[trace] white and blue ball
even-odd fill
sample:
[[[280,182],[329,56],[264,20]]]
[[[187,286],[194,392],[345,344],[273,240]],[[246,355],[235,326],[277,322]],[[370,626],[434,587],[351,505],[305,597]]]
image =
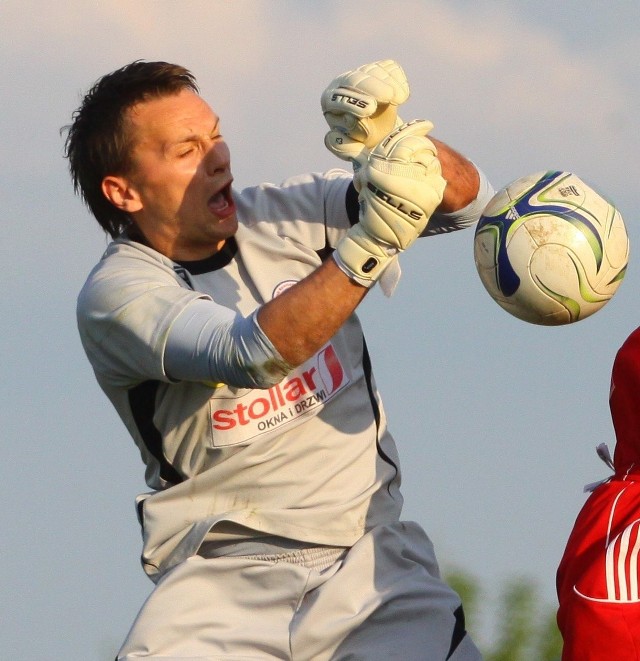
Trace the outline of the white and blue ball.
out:
[[[600,310],[614,295],[625,275],[629,256],[629,241],[623,219],[618,209],[574,174],[561,171],[547,171],[520,178],[500,190],[487,205],[475,230],[474,245],[475,263],[483,285],[494,300],[509,313],[527,322],[544,325],[559,325],[577,322]]]

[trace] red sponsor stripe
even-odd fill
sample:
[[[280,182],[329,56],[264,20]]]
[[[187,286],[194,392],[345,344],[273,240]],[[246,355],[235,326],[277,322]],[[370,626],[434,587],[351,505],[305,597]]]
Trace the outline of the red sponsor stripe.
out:
[[[329,389],[329,393],[334,392],[342,384],[344,377],[344,372],[336,353],[332,345],[330,345],[322,351],[321,358],[324,362],[331,380],[331,386]]]

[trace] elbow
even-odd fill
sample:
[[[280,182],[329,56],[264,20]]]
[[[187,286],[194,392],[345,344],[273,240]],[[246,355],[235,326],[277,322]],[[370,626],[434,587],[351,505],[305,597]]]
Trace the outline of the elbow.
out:
[[[248,375],[252,381],[251,387],[261,389],[268,389],[275,385],[280,384],[293,368],[284,361],[276,359],[269,359],[257,368],[247,370]]]
[[[261,389],[266,390],[282,382],[291,371],[293,367],[281,359],[274,358],[270,358],[259,364],[245,364],[229,373],[225,382],[232,387]]]

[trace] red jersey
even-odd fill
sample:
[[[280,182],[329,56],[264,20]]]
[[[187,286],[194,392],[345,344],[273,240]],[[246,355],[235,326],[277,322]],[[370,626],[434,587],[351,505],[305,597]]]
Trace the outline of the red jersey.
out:
[[[640,661],[640,603],[639,590],[640,526],[640,327],[625,340],[616,356],[612,370],[610,407],[616,438],[616,447],[613,461],[615,473],[611,479],[596,488],[586,502],[576,520],[557,573],[557,589],[559,601],[558,623],[564,642],[562,661]]]

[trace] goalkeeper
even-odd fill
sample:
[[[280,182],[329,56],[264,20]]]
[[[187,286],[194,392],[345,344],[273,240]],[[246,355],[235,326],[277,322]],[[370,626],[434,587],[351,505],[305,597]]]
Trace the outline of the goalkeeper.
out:
[[[329,124],[325,145],[356,173],[338,169],[236,191],[218,116],[201,97],[191,72],[175,64],[137,61],[101,78],[87,93],[68,128],[66,151],[74,186],[112,240],[78,297],[78,325],[83,346],[99,383],[140,450],[149,491],[136,499],[143,540],[142,565],[156,586],[137,617],[117,659],[330,659],[464,661],[481,658],[466,632],[460,598],[441,581],[431,542],[418,525],[401,520],[400,470],[397,453],[375,383],[356,308],[377,281],[390,294],[399,276],[398,257],[419,238],[473,225],[491,194],[490,186],[470,161],[428,135],[432,124],[422,119],[403,124],[396,112],[410,92],[402,69],[393,61],[376,62],[337,77],[322,95],[322,110]]]

